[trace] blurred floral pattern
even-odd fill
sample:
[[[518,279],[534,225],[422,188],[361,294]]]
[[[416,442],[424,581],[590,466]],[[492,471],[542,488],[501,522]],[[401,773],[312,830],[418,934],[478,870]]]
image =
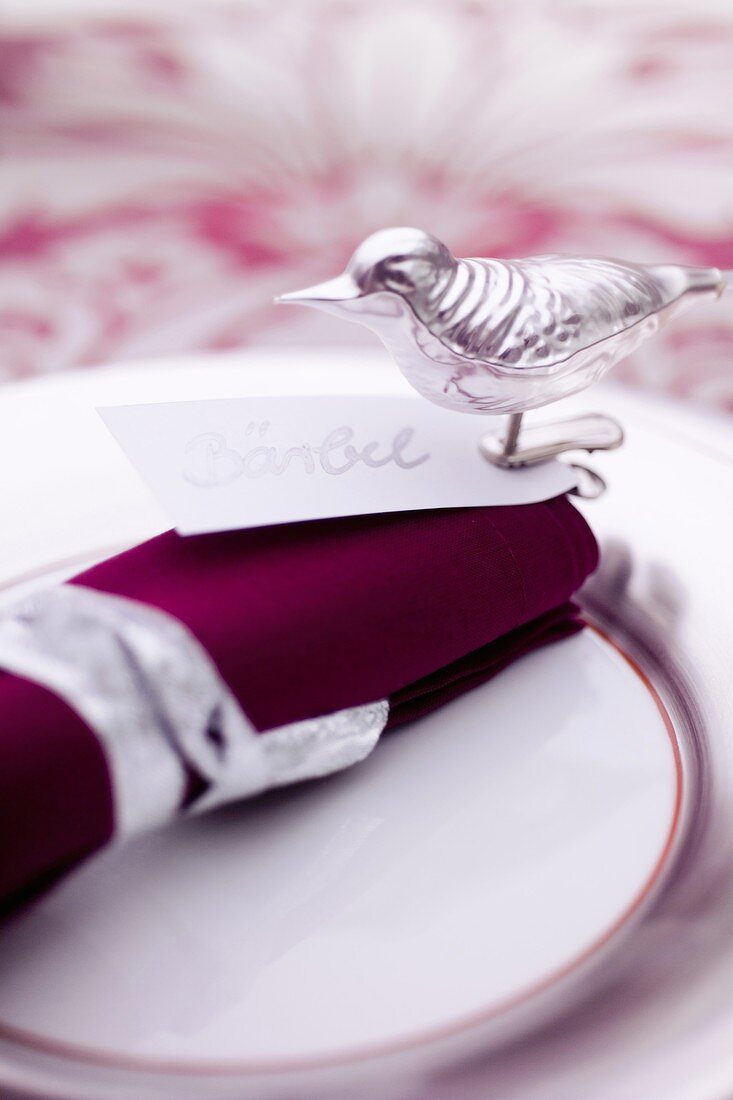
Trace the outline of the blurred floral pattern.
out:
[[[334,273],[364,234],[387,224],[415,224],[437,233],[460,255],[520,255],[554,250],[733,268],[733,8],[719,4],[626,4],[593,0],[312,0],[157,8],[154,1],[134,15],[120,5],[105,16],[0,24],[0,377],[17,378],[93,363],[259,343],[363,340],[360,329],[308,311],[277,310],[272,295]],[[618,370],[625,378],[733,408],[733,299],[691,313]]]

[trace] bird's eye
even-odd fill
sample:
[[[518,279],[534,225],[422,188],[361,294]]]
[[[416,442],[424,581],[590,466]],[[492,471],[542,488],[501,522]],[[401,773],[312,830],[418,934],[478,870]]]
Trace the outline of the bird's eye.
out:
[[[408,291],[414,289],[415,283],[408,271],[409,260],[405,257],[390,257],[379,265],[375,273],[379,282],[383,287],[397,291]]]
[[[388,277],[390,282],[405,287],[413,286],[412,280],[408,277],[406,273],[398,268],[389,270]]]

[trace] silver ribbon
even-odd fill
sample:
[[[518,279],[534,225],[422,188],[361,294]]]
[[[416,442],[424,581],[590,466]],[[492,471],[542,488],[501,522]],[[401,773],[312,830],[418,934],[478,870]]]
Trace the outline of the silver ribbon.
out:
[[[337,771],[365,758],[373,750],[388,719],[388,702],[383,700],[257,733],[221,677],[205,649],[184,625],[168,614],[135,601],[74,585],[61,585],[20,600],[0,617],[0,667],[52,690],[74,708],[99,737],[108,758],[112,780],[117,835],[125,836],[158,826],[179,813],[190,771],[202,780],[204,788],[188,811],[196,812],[271,788]]]

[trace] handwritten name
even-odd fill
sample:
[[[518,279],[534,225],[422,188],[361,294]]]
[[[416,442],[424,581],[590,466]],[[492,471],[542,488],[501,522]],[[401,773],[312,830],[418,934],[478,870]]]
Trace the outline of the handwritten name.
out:
[[[253,479],[268,476],[282,477],[291,467],[302,469],[305,474],[312,475],[319,471],[334,476],[346,474],[359,465],[374,469],[390,465],[406,470],[419,466],[430,459],[429,452],[410,458],[405,454],[414,440],[414,428],[405,427],[396,432],[390,444],[383,445],[375,439],[358,448],[354,443],[355,431],[346,424],[329,432],[319,444],[304,443],[284,449],[268,444],[265,438],[270,428],[269,420],[259,424],[250,423],[244,431],[245,436],[257,435],[264,441],[255,446],[243,449],[232,447],[221,433],[208,432],[195,436],[185,447],[187,462],[182,476],[191,484],[204,489],[226,485],[242,477]]]

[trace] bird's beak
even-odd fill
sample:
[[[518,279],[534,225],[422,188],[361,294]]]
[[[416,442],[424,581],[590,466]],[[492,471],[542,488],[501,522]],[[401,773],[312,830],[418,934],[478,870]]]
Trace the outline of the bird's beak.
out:
[[[357,284],[349,274],[344,273],[335,278],[302,290],[280,295],[274,300],[279,304],[297,304],[312,305],[316,307],[345,302],[353,301],[361,296],[361,292]]]

